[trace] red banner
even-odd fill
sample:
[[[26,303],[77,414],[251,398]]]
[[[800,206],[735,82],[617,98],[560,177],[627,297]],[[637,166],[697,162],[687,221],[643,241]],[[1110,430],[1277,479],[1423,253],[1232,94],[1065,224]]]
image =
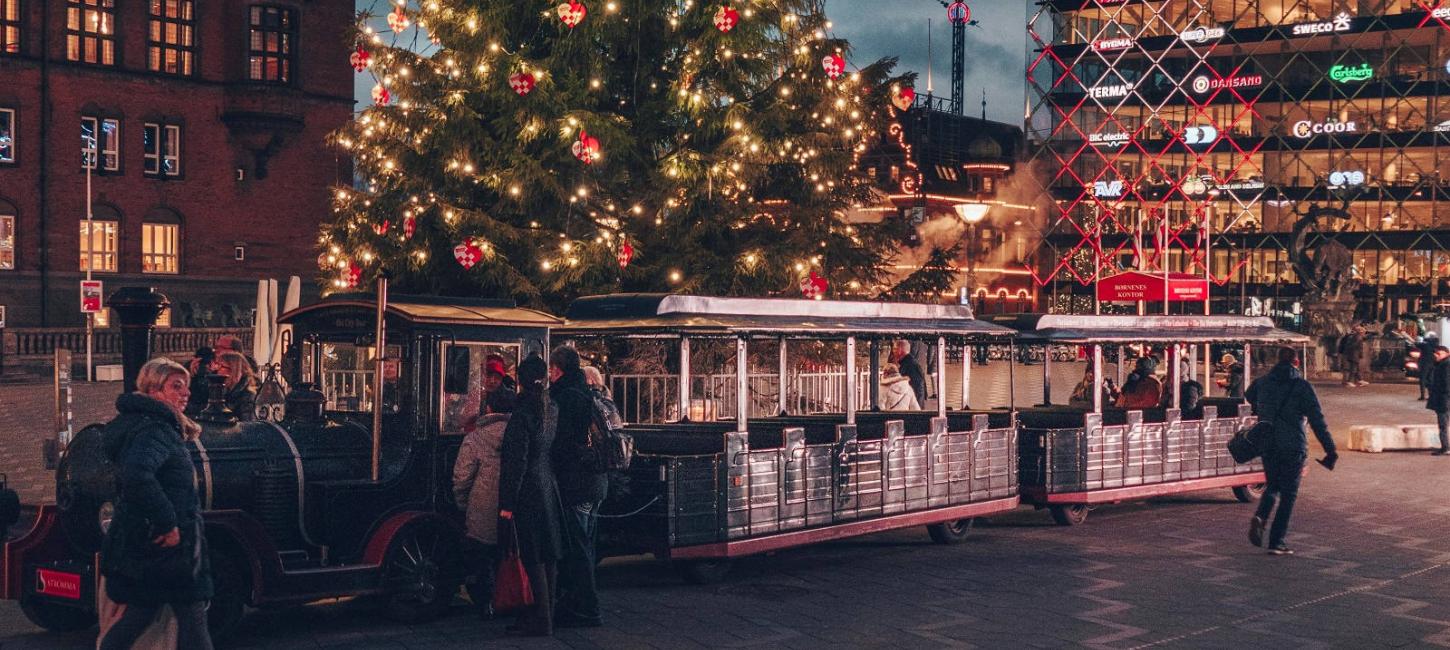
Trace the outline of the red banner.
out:
[[[1135,302],[1139,301],[1160,302],[1165,299],[1165,287],[1168,300],[1174,302],[1201,302],[1208,298],[1208,281],[1202,277],[1178,273],[1170,273],[1166,279],[1161,275],[1132,271],[1100,279],[1097,284],[1097,296],[1101,302]]]
[[[37,583],[35,593],[73,600],[79,600],[81,596],[81,576],[77,574],[43,569],[37,569]]]

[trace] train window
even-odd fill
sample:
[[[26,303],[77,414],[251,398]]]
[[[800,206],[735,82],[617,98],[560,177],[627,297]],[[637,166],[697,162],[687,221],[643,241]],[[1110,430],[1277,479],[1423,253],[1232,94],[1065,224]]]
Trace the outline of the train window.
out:
[[[373,378],[377,363],[374,346],[351,343],[308,342],[303,347],[304,378],[317,384],[326,397],[326,409],[331,411],[354,412],[371,412],[373,404]],[[400,347],[389,345],[391,357],[384,366],[384,412],[394,413],[398,411],[400,402],[397,398],[397,388],[401,372]]]
[[[442,386],[440,412],[440,431],[445,434],[462,435],[483,411],[484,396],[487,391],[499,389],[515,389],[515,370],[520,359],[521,345],[516,343],[462,343],[448,345],[443,349]]]

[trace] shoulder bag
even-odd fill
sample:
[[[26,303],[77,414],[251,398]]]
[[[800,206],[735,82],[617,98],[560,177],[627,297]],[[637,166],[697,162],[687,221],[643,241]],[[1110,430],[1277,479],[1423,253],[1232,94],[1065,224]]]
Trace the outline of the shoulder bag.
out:
[[[1288,399],[1297,388],[1297,384],[1291,386],[1286,391],[1272,417],[1260,416],[1253,425],[1239,429],[1227,443],[1228,450],[1235,462],[1240,464],[1247,463],[1261,456],[1264,452],[1265,443],[1272,436],[1274,428],[1274,422],[1278,417]]]

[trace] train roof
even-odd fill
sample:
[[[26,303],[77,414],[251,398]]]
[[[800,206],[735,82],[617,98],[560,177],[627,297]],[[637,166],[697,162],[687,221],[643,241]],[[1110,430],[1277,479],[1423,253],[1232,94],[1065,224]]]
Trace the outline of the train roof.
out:
[[[560,319],[542,311],[518,307],[511,301],[481,299],[394,295],[388,300],[387,313],[410,324],[440,326],[540,327],[552,328],[562,324]],[[282,324],[293,323],[300,319],[314,317],[336,312],[355,312],[360,308],[370,313],[376,309],[375,297],[371,294],[344,294],[331,296],[313,304],[303,306],[281,315],[277,321]]]
[[[1012,330],[975,319],[969,306],[766,298],[741,298],[659,294],[615,294],[580,298],[571,305],[566,315],[566,324],[557,330],[559,334],[732,336],[745,334],[807,336],[838,338],[853,334],[990,338],[1004,338],[1013,334]]]
[[[1162,342],[1207,343],[1226,342],[1303,343],[1309,340],[1307,336],[1277,328],[1270,318],[1226,315],[1074,315],[1052,314],[1002,314],[991,316],[991,322],[1014,329],[1022,340],[1073,343],[1112,342],[1134,343],[1139,342]]]

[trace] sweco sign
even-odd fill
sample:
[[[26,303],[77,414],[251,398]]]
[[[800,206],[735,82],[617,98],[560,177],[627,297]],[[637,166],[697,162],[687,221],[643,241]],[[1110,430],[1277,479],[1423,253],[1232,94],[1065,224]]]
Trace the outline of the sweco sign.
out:
[[[1353,18],[1348,13],[1340,13],[1333,20],[1298,24],[1293,26],[1291,32],[1295,36],[1301,36],[1325,33],[1333,33],[1346,32],[1352,29]]]
[[[1263,75],[1250,75],[1230,77],[1215,79],[1201,74],[1192,80],[1192,88],[1195,92],[1201,94],[1214,90],[1260,86],[1263,82]]]
[[[1342,122],[1330,120],[1322,123],[1303,120],[1294,123],[1291,131],[1294,136],[1305,140],[1315,135],[1324,134],[1357,133],[1357,124],[1353,121]]]
[[[1179,37],[1181,41],[1192,43],[1204,43],[1210,41],[1219,39],[1225,36],[1226,32],[1225,28],[1219,27],[1196,27],[1179,33]]]

